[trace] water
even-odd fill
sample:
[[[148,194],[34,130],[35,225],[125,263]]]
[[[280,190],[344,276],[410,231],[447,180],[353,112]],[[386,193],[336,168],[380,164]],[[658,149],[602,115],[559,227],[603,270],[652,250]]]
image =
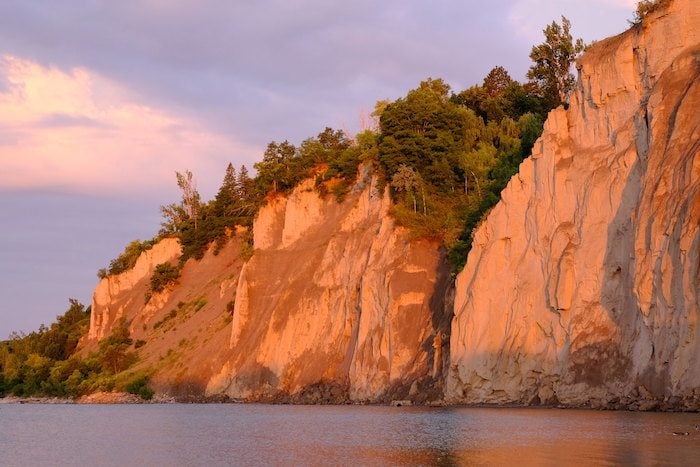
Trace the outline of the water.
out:
[[[350,406],[186,405],[26,405],[0,405],[0,465],[142,465],[153,466],[194,465],[296,465],[304,464],[379,465],[411,464],[430,465],[559,465],[566,464],[587,465],[700,465],[700,431],[693,427],[700,424],[700,414],[637,413],[534,409],[405,408]],[[690,436],[673,436],[674,432],[690,432]]]

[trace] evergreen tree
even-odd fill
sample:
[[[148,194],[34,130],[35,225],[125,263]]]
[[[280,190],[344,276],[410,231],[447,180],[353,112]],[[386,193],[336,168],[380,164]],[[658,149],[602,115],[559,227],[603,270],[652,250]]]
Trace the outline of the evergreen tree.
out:
[[[230,162],[226,169],[225,175],[221,186],[214,200],[214,216],[227,217],[232,215],[240,201],[239,181],[234,167]]]
[[[501,66],[495,66],[484,79],[483,83],[483,87],[489,97],[493,98],[502,95],[503,93],[513,81],[508,72]]]
[[[238,197],[245,201],[249,201],[253,191],[252,184],[252,180],[249,175],[247,167],[243,165],[240,170],[238,176],[237,184],[238,192]]]

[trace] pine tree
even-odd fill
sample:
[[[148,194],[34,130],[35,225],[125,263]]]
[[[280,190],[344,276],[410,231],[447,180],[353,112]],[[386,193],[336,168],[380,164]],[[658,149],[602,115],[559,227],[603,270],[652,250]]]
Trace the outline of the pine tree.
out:
[[[223,217],[230,216],[233,211],[240,200],[237,174],[233,165],[229,163],[226,169],[225,175],[221,186],[214,200],[214,212],[217,217]]]
[[[239,171],[237,183],[239,198],[245,201],[249,201],[249,199],[252,195],[252,180],[249,175],[247,167],[244,164]]]

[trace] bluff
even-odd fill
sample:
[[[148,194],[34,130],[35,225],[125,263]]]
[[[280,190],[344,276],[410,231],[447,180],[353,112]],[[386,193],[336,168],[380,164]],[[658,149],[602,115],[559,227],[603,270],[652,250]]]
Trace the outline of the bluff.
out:
[[[309,179],[287,194],[268,197],[253,223],[254,253],[244,261],[241,240],[234,234],[218,252],[213,245],[200,261],[188,260],[177,283],[146,299],[150,278],[157,264],[179,261],[180,244],[167,238],[142,255],[132,270],[102,280],[95,291],[89,335],[83,347],[89,351],[123,317],[139,347],[138,369],[151,371],[153,386],[160,394],[226,396],[254,401],[309,402],[379,402],[402,398],[420,402],[443,399],[450,403],[538,404],[643,409],[700,409],[700,117],[700,3],[694,0],[674,0],[623,34],[594,44],[578,62],[578,84],[567,108],[552,110],[532,153],[502,193],[502,199],[475,231],[466,266],[453,282],[438,242],[414,239],[393,220],[389,192],[365,166],[342,202],[320,193]]]
[[[321,198],[310,179],[298,186],[289,197],[275,198],[260,210],[254,225],[254,256],[243,266],[238,283],[230,343],[231,357],[220,373],[210,381],[207,393],[225,393],[232,397],[259,400],[289,400],[299,402],[383,401],[392,398],[440,398],[434,388],[441,388],[442,337],[449,329],[451,311],[444,306],[445,293],[449,283],[448,270],[435,243],[424,241],[410,241],[406,231],[396,226],[389,212],[391,204],[387,188],[377,186],[377,180],[365,171],[344,201],[339,203],[331,196]]]
[[[455,403],[555,403],[615,407],[697,407],[700,400],[700,186],[700,3],[694,0],[676,0],[624,34],[594,44],[578,63],[578,84],[568,108],[551,111],[541,138],[502,194],[502,199],[476,232],[465,269],[457,277],[446,399]]]
[[[88,348],[109,333],[115,321],[126,318],[133,338],[145,342],[139,351],[141,357],[138,367],[155,372],[152,381],[158,392],[179,396],[224,394],[234,398],[250,400],[308,402],[381,401],[399,398],[440,399],[442,395],[442,368],[446,362],[451,309],[444,301],[450,284],[449,270],[436,242],[411,241],[407,232],[393,223],[388,188],[379,186],[366,168],[344,200],[338,203],[333,195],[321,196],[310,179],[296,187],[288,196],[271,197],[257,215],[253,226],[254,254],[244,265],[239,242],[234,236],[216,256],[211,248],[200,261],[188,260],[179,281],[144,302],[151,274],[158,263],[177,260],[181,251],[177,240],[167,238],[140,256],[133,270],[102,280],[94,292]]]

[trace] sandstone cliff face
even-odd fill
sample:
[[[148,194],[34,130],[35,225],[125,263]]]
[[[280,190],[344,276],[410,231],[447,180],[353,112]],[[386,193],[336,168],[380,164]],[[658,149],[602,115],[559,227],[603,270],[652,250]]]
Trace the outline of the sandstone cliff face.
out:
[[[218,376],[211,380],[207,389],[208,394],[224,392],[232,397],[259,400],[271,399],[314,402],[337,402],[345,400],[381,400],[391,397],[436,397],[428,387],[441,386],[442,344],[432,347],[438,332],[448,330],[450,316],[445,316],[443,299],[448,283],[447,272],[436,244],[428,242],[409,242],[405,232],[395,226],[389,213],[390,203],[387,191],[378,189],[373,178],[365,173],[340,205],[331,195],[323,198],[314,190],[312,181],[303,182],[288,197],[271,200],[260,211],[254,226],[255,254],[243,268],[238,282],[230,343],[231,357]]]
[[[589,404],[595,406],[655,408],[659,406],[698,407],[700,396],[700,122],[700,1],[674,0],[668,9],[651,14],[644,25],[595,45],[579,62],[579,82],[569,108],[551,112],[540,140],[503,193],[502,199],[476,233],[466,267],[456,280],[455,316],[452,326],[450,366],[446,396],[452,402]]]
[[[230,338],[231,308],[235,297],[236,285],[243,261],[240,256],[241,245],[237,238],[231,238],[215,256],[212,247],[200,261],[190,260],[184,265],[178,282],[145,300],[151,277],[156,265],[165,262],[175,263],[180,256],[180,245],[177,239],[165,239],[141,255],[133,269],[101,281],[95,290],[92,307],[90,332],[84,345],[87,352],[96,348],[98,341],[110,334],[115,323],[122,317],[128,321],[132,340],[144,342],[138,347],[139,361],[137,366],[129,371],[147,370],[153,374],[151,384],[157,392],[181,397],[202,395],[210,378],[217,373],[228,358],[228,343]]]
[[[145,252],[138,258],[133,268],[120,274],[106,277],[99,282],[93,294],[92,310],[88,340],[99,340],[109,335],[113,326],[120,318],[125,317],[127,310],[135,307],[140,309],[143,305],[143,298],[152,274],[158,264],[174,261],[179,258],[181,250],[179,240],[167,237]]]

